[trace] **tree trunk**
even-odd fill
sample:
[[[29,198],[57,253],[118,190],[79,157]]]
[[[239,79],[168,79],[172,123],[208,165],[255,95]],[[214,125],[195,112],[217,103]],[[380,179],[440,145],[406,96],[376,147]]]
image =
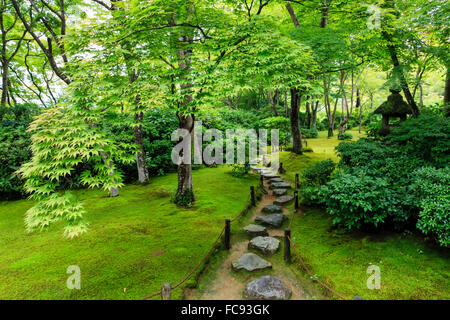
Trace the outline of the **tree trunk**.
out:
[[[356,108],[359,108],[359,133],[361,133],[362,123],[362,107],[360,93],[359,88],[356,88]]]
[[[149,179],[149,175],[148,170],[146,164],[146,159],[143,141],[142,123],[143,119],[143,113],[144,112],[140,111],[135,114],[135,122],[139,124],[134,127],[134,132],[135,142],[138,146],[139,150],[136,154],[136,161],[138,173],[138,181],[142,184],[147,183]]]
[[[284,96],[284,102],[285,112],[285,116],[286,118],[289,117],[288,113],[288,109],[287,94],[287,89],[285,89]]]
[[[183,206],[189,206],[195,201],[194,197],[192,177],[192,166],[190,160],[188,164],[181,161],[177,168],[178,178],[178,185],[175,200],[175,204]],[[191,64],[191,56],[192,52],[191,49],[185,48],[180,48],[178,51],[178,65],[184,78],[190,73]],[[178,114],[179,124],[179,129],[186,129],[192,136],[194,132],[194,114]],[[181,84],[180,89],[184,97],[183,101],[177,102],[185,108],[192,102],[193,97],[191,91],[192,84],[188,81]],[[185,43],[189,44],[191,42],[191,38],[186,36],[181,36],[179,39],[181,43]],[[181,159],[183,159],[183,155],[180,153]]]
[[[0,107],[0,121],[2,121],[4,116],[6,112],[6,106],[8,94],[8,88],[9,84],[8,77],[8,64],[6,60],[7,59],[2,59],[2,91]]]
[[[307,97],[306,106],[305,115],[303,123],[304,127],[305,125],[309,130],[311,127],[311,117],[310,104],[309,97]]]
[[[449,117],[450,115],[450,75],[450,68],[447,68],[445,85],[444,96],[444,101],[443,99],[444,106],[447,106],[446,112],[446,116]]]
[[[315,107],[312,103],[311,106],[312,113],[311,118],[311,123],[310,128],[314,127],[314,128],[316,127],[317,119],[317,114],[319,103],[320,103],[318,99],[315,103]]]
[[[272,90],[270,89],[269,88],[267,95],[268,95],[269,103],[271,104],[273,112],[275,117],[278,117],[278,113],[276,108],[275,95],[272,94]]]
[[[299,116],[299,109],[301,102],[301,97],[300,90],[295,88],[290,88],[291,98],[291,107],[290,114],[291,132],[293,143],[292,152],[298,154],[302,154],[302,140],[300,127]]]

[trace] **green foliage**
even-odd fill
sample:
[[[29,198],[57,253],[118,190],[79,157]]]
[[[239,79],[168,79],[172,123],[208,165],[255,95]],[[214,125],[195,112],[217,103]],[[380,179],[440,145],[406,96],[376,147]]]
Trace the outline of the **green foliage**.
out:
[[[11,200],[20,198],[24,196],[23,183],[15,173],[20,167],[20,166],[31,158],[30,141],[30,135],[26,131],[28,125],[28,121],[19,121],[12,119],[0,122],[0,200]]]
[[[331,176],[334,170],[336,165],[331,159],[327,159],[310,165],[304,170],[302,174],[302,178],[307,186],[319,186],[324,184],[328,182],[331,178]]]
[[[311,129],[303,128],[301,128],[301,131],[302,137],[307,138],[317,138],[319,134],[317,128],[313,127]]]
[[[247,176],[251,168],[249,162],[244,163],[246,164],[234,164],[230,165],[232,169],[232,174],[233,176],[241,178]]]
[[[437,169],[429,167],[424,167],[416,170],[413,174],[413,182],[410,187],[414,197],[414,203],[419,209],[417,228],[426,234],[434,237],[439,244],[446,247],[450,246],[450,168],[448,167]]]
[[[416,118],[412,118],[393,128],[391,134],[386,137],[386,143],[396,148],[400,148],[412,158],[423,159],[424,162],[429,163],[434,166],[441,167],[446,166],[450,161],[450,122],[447,118],[435,115],[424,114]]]
[[[280,117],[272,117],[261,120],[262,127],[268,130],[268,142],[271,139],[270,132],[271,129],[278,129],[279,133],[279,141],[280,145],[287,145],[289,142],[291,135],[290,126],[290,122],[289,118],[278,116]]]
[[[27,230],[29,231],[48,228],[51,223],[62,219],[66,221],[65,236],[74,237],[86,231],[86,224],[82,218],[84,210],[80,201],[69,192],[62,191],[63,180],[72,174],[81,163],[92,163],[92,169],[84,170],[81,174],[81,181],[85,186],[94,187],[101,187],[105,190],[122,186],[122,175],[115,164],[117,162],[130,162],[134,161],[133,153],[129,145],[117,143],[95,124],[95,115],[90,117],[91,123],[87,122],[84,111],[77,113],[59,108],[53,108],[45,111],[31,123],[30,130],[33,134],[31,147],[33,155],[30,161],[22,166],[18,171],[22,177],[26,179],[24,189],[31,194],[31,198],[39,201],[35,206],[28,210],[25,218]]]
[[[343,132],[342,134],[338,136],[338,140],[349,140],[353,139],[353,135],[352,134],[347,132]]]
[[[349,229],[360,229],[365,226],[372,225],[376,227],[384,223],[388,217],[393,218],[397,218],[403,215],[400,206],[401,200],[395,192],[389,188],[389,183],[387,179],[382,177],[374,177],[363,170],[356,170],[352,172],[340,172],[336,173],[333,179],[326,185],[322,186],[317,196],[320,202],[326,206],[326,212],[333,216],[333,223],[344,226]]]

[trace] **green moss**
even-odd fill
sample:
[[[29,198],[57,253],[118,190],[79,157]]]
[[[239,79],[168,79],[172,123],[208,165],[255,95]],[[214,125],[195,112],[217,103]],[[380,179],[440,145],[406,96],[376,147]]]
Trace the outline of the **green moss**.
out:
[[[196,201],[190,209],[179,208],[169,200],[177,182],[176,175],[153,178],[147,186],[130,185],[122,189],[119,198],[110,198],[101,190],[82,190],[76,193],[84,201],[87,212],[86,219],[89,223],[90,232],[70,241],[62,237],[63,224],[56,224],[47,231],[28,234],[25,230],[23,219],[25,211],[33,204],[28,200],[0,203],[0,245],[2,249],[0,255],[0,299],[140,299],[159,290],[163,282],[178,283],[201,259],[216,239],[224,223],[224,219],[233,217],[239,213],[247,199],[250,185],[257,185],[258,181],[256,175],[238,179],[229,174],[230,168],[224,167],[196,170],[193,174]],[[81,270],[81,290],[67,290],[66,285],[67,276],[66,270],[69,265],[78,265]],[[183,298],[181,287],[173,291],[173,299]],[[195,277],[186,284],[195,285]]]

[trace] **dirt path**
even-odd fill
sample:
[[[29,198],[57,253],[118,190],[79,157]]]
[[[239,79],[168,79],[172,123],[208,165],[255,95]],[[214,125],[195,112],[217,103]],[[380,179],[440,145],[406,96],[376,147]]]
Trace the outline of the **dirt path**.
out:
[[[209,282],[203,285],[201,290],[197,289],[185,289],[185,298],[189,300],[219,300],[239,300],[243,299],[242,294],[247,283],[261,275],[262,270],[258,272],[258,276],[244,270],[242,270],[238,273],[232,270],[231,265],[232,261],[239,258],[243,254],[248,251],[248,244],[249,240],[241,240],[233,244],[227,256],[213,272],[215,273],[207,279]],[[273,256],[263,257],[272,263],[272,270],[265,273],[277,276],[292,292],[291,300],[308,300],[312,298],[306,291],[302,281],[281,258],[283,253],[281,249]],[[262,210],[266,205],[272,204],[277,197],[272,194],[267,181],[265,181],[265,187],[268,193],[264,195],[251,215],[251,224],[258,215],[263,215]],[[269,236],[278,238],[283,242],[284,231],[281,229],[268,229]],[[289,211],[283,207],[283,213],[290,217]],[[239,225],[238,229],[243,229]]]

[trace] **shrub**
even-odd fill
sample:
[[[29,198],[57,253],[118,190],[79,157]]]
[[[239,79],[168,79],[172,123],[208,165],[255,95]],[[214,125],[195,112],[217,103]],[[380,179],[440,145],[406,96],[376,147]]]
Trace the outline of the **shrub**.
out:
[[[324,184],[329,181],[334,170],[336,165],[331,159],[327,159],[310,165],[302,172],[302,177],[305,182],[306,186],[319,186]]]
[[[353,139],[353,135],[351,133],[345,132],[340,135],[338,137],[339,140],[349,140]]]
[[[446,118],[431,114],[425,114],[416,118],[412,118],[402,123],[398,126],[392,128],[391,133],[386,138],[386,143],[397,149],[401,149],[408,154],[410,158],[417,158],[423,160],[425,165],[427,163],[437,167],[445,167],[450,161],[450,121]]]
[[[450,246],[450,167],[439,169],[428,167],[424,167],[416,170],[413,174],[414,178],[411,189],[419,207],[419,212],[417,228],[425,234],[433,236],[438,243],[443,246]]]
[[[315,127],[310,128],[312,129],[302,128],[301,127],[301,131],[302,137],[307,138],[316,138],[320,135]]]
[[[385,164],[385,159],[393,150],[386,146],[380,141],[362,138],[357,141],[340,143],[335,149],[340,157],[339,167],[369,166],[373,168],[379,168]]]
[[[320,188],[318,195],[322,202],[326,207],[327,213],[333,216],[333,223],[344,226],[349,229],[359,229],[370,224],[376,227],[385,222],[388,217],[393,218],[394,216],[397,220],[404,215],[399,205],[401,201],[398,195],[394,191],[389,188],[389,183],[386,178],[380,177],[374,177],[366,172],[363,168],[349,173],[343,172],[337,173],[330,182]]]
[[[28,126],[28,122],[22,121],[17,121],[13,119],[9,119],[0,123],[0,200],[11,200],[21,198],[25,196],[25,192],[23,189],[23,181],[18,178],[14,173],[24,163],[29,160],[31,156],[30,143],[30,136],[26,131]]]
[[[250,169],[250,165],[247,161],[245,164],[233,164],[231,165],[232,169],[232,175],[236,177],[243,177],[246,175],[247,175],[251,168]]]

